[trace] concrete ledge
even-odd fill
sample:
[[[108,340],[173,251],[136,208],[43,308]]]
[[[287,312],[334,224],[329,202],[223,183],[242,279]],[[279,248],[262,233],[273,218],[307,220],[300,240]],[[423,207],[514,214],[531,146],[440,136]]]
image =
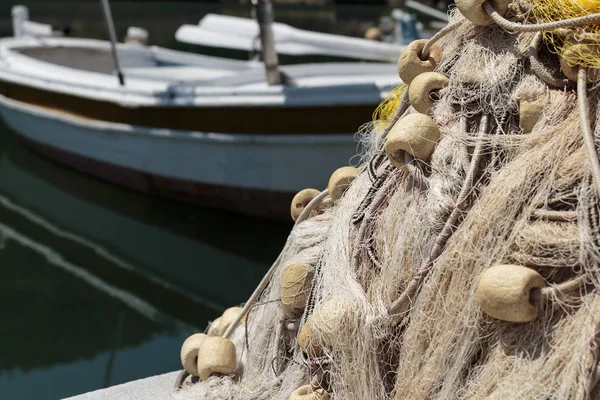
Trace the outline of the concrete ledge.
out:
[[[138,380],[83,394],[68,398],[67,400],[163,400],[170,399],[174,391],[174,385],[179,371],[176,371],[168,373]]]

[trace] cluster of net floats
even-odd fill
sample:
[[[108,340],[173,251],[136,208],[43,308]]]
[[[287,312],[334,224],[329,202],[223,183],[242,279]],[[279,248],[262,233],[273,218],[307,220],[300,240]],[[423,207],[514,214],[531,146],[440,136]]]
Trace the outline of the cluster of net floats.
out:
[[[398,73],[405,86],[396,112],[397,118],[392,118],[386,127],[384,149],[385,155],[393,166],[400,169],[428,161],[434,152],[440,136],[440,128],[430,114],[440,92],[449,82],[448,78],[435,70],[442,60],[444,50],[435,42],[459,25],[461,21],[445,28],[430,40],[417,40],[408,45],[398,60]],[[457,9],[471,23],[482,26],[496,24],[516,32],[537,32],[530,51],[532,67],[536,65],[536,49],[546,31],[564,36],[555,47],[559,57],[561,76],[550,76],[544,71],[536,71],[549,86],[558,87],[577,82],[583,86],[600,82],[600,39],[596,32],[592,35],[569,29],[580,25],[600,22],[599,14],[592,14],[586,21],[576,15],[570,19],[556,23],[551,16],[545,22],[546,8],[552,8],[552,2],[514,2],[507,0],[456,0]],[[539,314],[543,297],[550,295],[552,291],[573,291],[585,283],[585,277],[576,278],[551,288],[547,287],[544,278],[534,269],[519,265],[495,265],[484,272],[479,281],[476,294],[481,309],[488,315],[499,320],[524,323],[535,320]],[[202,381],[214,375],[231,375],[237,373],[236,347],[229,338],[233,330],[244,321],[253,303],[264,288],[264,284],[243,308],[235,307],[226,310],[223,315],[212,323],[207,332],[194,334],[185,341],[181,349],[181,362],[186,373]],[[299,192],[291,203],[291,217],[297,224],[320,213],[324,208],[334,206],[362,169],[346,166],[335,171],[331,176],[327,190],[306,189]],[[297,319],[304,313],[315,272],[314,266],[306,264],[291,264],[283,268],[280,286],[280,307],[287,317]],[[321,358],[332,344],[319,341],[314,334],[314,327],[334,317],[340,305],[324,302],[309,315],[297,336],[297,345],[308,358]],[[524,133],[530,133],[543,112],[545,104],[544,99],[522,99],[519,105],[519,124]],[[327,400],[330,396],[326,388],[307,384],[290,393],[289,400]],[[543,11],[535,17],[539,24],[530,24],[508,21],[502,17],[513,7],[529,10],[532,4]],[[417,112],[400,117],[410,105]]]

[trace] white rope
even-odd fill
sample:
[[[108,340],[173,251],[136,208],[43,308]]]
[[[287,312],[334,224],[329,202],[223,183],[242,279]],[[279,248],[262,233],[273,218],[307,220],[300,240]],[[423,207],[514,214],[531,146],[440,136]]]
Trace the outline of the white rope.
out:
[[[587,96],[587,69],[583,67],[579,67],[577,85],[578,101],[579,115],[584,142],[592,176],[595,184],[597,194],[600,198],[600,163],[596,149],[594,134],[591,129],[591,125],[589,117],[589,102]]]
[[[534,36],[530,44],[528,49],[531,68],[536,75],[548,85],[557,88],[563,88],[569,83],[569,79],[560,79],[554,76],[548,72],[542,63],[539,59],[538,52],[538,48],[543,37],[542,32],[537,32]]]
[[[462,21],[460,21],[450,24],[443,28],[439,31],[427,41],[422,51],[421,58],[427,58],[432,47],[434,43],[435,43],[442,38],[462,24]]]

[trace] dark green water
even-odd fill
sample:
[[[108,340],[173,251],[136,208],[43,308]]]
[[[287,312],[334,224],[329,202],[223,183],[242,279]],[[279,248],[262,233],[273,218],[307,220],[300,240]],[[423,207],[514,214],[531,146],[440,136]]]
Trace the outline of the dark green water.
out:
[[[0,399],[54,399],[179,368],[178,348],[188,334],[202,329],[225,308],[244,301],[251,292],[281,248],[290,227],[229,214],[189,207],[146,197],[81,175],[45,160],[23,146],[0,124],[0,317]]]
[[[0,122],[0,399],[56,399],[180,368],[178,356],[181,343],[191,333],[202,330],[226,308],[245,301],[278,253],[291,227],[219,212],[189,207],[140,195],[87,177],[46,160],[22,145]],[[186,50],[198,50],[177,43],[174,38],[175,29],[183,23],[196,23],[207,11],[249,16],[248,6],[171,1],[141,3],[115,2],[113,10],[120,38],[130,24],[149,28],[151,43]],[[277,8],[277,19],[305,29],[359,35],[378,18],[390,11],[378,7],[298,8]],[[70,26],[75,36],[104,38],[103,26],[98,1],[79,2],[47,0],[28,2],[33,20]],[[10,35],[10,7],[15,3],[0,0],[0,35]]]

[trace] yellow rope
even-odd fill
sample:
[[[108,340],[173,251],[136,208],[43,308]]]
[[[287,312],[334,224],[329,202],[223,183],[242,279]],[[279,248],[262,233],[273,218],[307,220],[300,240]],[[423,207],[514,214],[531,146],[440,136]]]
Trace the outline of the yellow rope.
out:
[[[392,117],[406,88],[409,87],[405,84],[401,84],[390,92],[386,98],[382,101],[376,109],[373,114],[373,121],[375,128],[379,129],[384,128]]]
[[[571,65],[579,65],[590,68],[600,68],[600,50],[596,51],[573,51],[572,45],[576,43],[584,43],[590,45],[592,49],[600,49],[600,24],[589,24],[573,30],[573,35],[569,38],[555,32],[544,32],[544,41],[559,53]],[[531,7],[530,11],[537,23],[544,23],[586,16],[592,14],[600,13],[600,0],[529,0]],[[586,39],[583,39],[583,33]],[[569,48],[571,51],[566,52]]]

